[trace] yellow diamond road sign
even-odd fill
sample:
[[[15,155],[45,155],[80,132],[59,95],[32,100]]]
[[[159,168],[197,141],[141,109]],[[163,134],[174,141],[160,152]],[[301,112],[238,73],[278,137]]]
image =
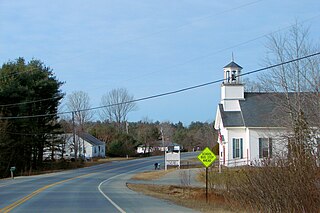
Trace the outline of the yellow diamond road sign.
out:
[[[216,157],[212,151],[207,147],[198,155],[198,159],[203,163],[205,167],[209,167],[216,159]]]

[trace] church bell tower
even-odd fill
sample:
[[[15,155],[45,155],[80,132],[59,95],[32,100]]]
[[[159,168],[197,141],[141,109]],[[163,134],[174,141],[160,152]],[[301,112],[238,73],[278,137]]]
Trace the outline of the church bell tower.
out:
[[[223,68],[224,74],[224,80],[221,86],[221,104],[223,105],[224,111],[240,111],[239,99],[240,100],[244,100],[244,86],[241,81],[241,71],[243,68],[239,65],[233,61],[227,65]]]

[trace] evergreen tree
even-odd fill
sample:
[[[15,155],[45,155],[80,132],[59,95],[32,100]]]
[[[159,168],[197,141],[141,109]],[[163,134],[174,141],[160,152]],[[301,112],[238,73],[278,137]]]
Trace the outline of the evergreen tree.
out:
[[[38,60],[32,60],[28,63],[21,57],[16,60],[3,64],[0,70],[0,109],[2,137],[0,139],[0,174],[8,175],[10,166],[16,166],[19,173],[21,173],[36,169],[42,164],[44,148],[50,145],[49,140],[59,127],[57,123],[57,110],[59,102],[63,97],[60,87],[63,83],[57,80],[51,69]]]

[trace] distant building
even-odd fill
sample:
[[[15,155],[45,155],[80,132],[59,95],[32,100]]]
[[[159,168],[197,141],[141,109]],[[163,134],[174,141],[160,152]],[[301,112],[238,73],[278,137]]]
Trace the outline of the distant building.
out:
[[[79,146],[78,151],[78,155],[88,160],[95,157],[99,157],[103,158],[106,156],[105,151],[105,142],[103,142],[88,133],[79,133],[75,135],[75,141],[78,145]],[[66,155],[73,157],[75,156],[75,151],[73,141],[73,134],[69,133],[70,134],[66,134]]]
[[[44,151],[44,160],[51,160],[52,158],[56,160],[62,158],[71,160],[75,159],[75,147],[78,146],[78,153],[77,151],[78,158],[89,160],[93,158],[98,157],[104,158],[106,155],[105,153],[106,149],[106,144],[93,136],[87,133],[81,133],[75,134],[75,138],[73,139],[73,133],[65,133],[67,134],[62,134],[57,138],[60,138],[60,143],[55,145],[54,151],[52,151],[52,147],[50,147]]]
[[[168,151],[168,149],[178,151],[182,150],[183,148],[182,146],[176,143],[172,142],[170,142],[166,141],[164,145],[161,140],[156,142],[151,146],[147,145],[148,146],[143,145],[139,145],[137,148],[136,152],[139,154],[150,153],[157,151],[161,151],[163,152],[164,150]]]

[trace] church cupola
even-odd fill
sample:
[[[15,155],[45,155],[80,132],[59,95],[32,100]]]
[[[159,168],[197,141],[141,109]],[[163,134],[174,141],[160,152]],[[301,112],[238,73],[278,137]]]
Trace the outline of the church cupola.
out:
[[[244,99],[244,86],[241,81],[241,77],[240,79],[242,67],[236,63],[232,60],[232,62],[227,65],[223,68],[224,74],[224,78],[223,82],[221,86],[221,104],[223,105],[224,111],[240,111],[240,105],[239,101]]]
[[[238,65],[238,64],[233,61],[231,62],[223,68],[224,70],[224,84],[241,84],[240,78],[242,67]]]

